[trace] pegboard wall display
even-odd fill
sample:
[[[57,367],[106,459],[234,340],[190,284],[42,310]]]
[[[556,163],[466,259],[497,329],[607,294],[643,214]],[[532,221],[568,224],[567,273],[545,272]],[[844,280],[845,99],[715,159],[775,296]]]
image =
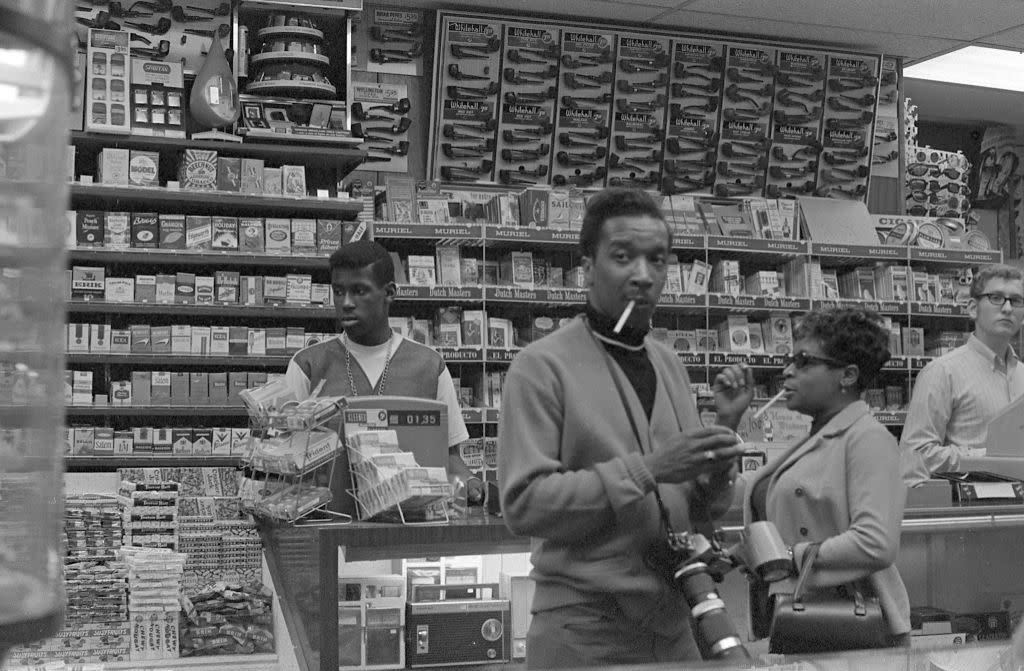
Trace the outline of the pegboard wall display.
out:
[[[438,12],[428,166],[429,177],[447,182],[517,186],[544,185],[589,187],[634,186],[667,194],[786,197],[804,194],[864,201],[876,153],[892,149],[875,141],[879,107],[899,95],[898,66],[882,71],[880,55],[802,49],[793,45],[703,39],[695,36],[649,32],[622,32],[592,24],[569,26],[539,21],[524,23],[504,16]]]

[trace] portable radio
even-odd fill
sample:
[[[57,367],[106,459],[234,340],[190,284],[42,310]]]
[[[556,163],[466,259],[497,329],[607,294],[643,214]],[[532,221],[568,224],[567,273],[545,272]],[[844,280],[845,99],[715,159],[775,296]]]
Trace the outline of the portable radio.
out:
[[[495,582],[451,585],[413,585],[412,601],[406,605],[406,661],[409,668],[506,663],[510,661],[510,607],[508,599],[493,598],[499,588]],[[472,589],[479,598],[417,602],[418,598],[429,592],[440,593],[454,588],[460,590]],[[483,590],[489,590],[491,598],[481,599]]]

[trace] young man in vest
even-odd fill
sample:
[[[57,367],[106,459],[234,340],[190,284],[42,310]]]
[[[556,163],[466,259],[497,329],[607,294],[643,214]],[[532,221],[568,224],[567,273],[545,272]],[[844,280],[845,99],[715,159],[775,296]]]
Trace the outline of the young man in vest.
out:
[[[359,241],[342,246],[329,259],[334,306],[341,335],[300,350],[294,355],[286,371],[286,379],[298,398],[303,400],[323,381],[322,396],[356,396],[379,395],[404,396],[434,399],[444,402],[448,409],[449,471],[466,482],[469,502],[477,503],[483,499],[482,483],[468,470],[459,453],[459,445],[469,438],[462,416],[452,378],[442,357],[433,349],[393,332],[389,325],[389,309],[396,297],[393,262],[387,250],[373,241]]]

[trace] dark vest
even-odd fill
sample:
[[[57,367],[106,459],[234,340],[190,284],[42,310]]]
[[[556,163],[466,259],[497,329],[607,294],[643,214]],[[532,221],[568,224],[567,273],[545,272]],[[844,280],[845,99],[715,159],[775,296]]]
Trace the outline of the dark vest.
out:
[[[394,396],[406,396],[430,399],[436,399],[438,379],[446,364],[437,351],[405,338],[393,352],[387,371],[384,394]],[[327,380],[320,396],[349,396],[351,392],[345,361],[345,347],[340,338],[332,338],[327,341],[310,346],[296,353],[295,360],[309,379],[309,387],[311,391],[323,380]],[[351,357],[352,376],[358,396],[375,395],[379,389],[371,388],[366,375],[355,357]]]

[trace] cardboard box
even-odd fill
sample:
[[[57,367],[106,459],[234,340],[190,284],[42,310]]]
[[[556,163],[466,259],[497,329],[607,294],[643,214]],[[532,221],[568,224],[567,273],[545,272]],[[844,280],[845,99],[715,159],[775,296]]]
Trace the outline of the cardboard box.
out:
[[[201,326],[193,325],[191,329],[191,336],[190,353],[194,355],[206,355],[210,353],[211,328],[207,326]]]
[[[159,244],[159,216],[155,213],[144,213],[134,212],[131,217],[131,246],[138,248],[156,248]]]
[[[191,337],[192,325],[171,325],[171,349],[174,354],[187,354],[191,353]]]
[[[172,428],[161,427],[154,430],[153,435],[153,454],[168,455],[172,453]]]
[[[263,276],[242,276],[240,279],[240,301],[246,305],[262,305],[264,301],[263,296]]]
[[[263,171],[263,193],[267,196],[280,196],[282,193],[282,172],[281,168],[271,168],[265,167]]]
[[[288,274],[285,279],[286,281],[286,293],[285,302],[289,304],[308,305],[311,301],[311,289],[312,279],[310,275],[300,274]]]
[[[210,372],[208,376],[209,402],[212,405],[227,405],[229,392],[228,385],[228,374],[225,372]]]
[[[104,300],[113,303],[117,303],[132,302],[135,298],[135,278],[106,278]]]
[[[153,431],[152,427],[132,427],[133,453],[152,453],[153,445]]]
[[[152,325],[151,329],[152,353],[171,353],[171,337],[172,327],[169,325]]]
[[[235,217],[222,217],[218,216],[211,219],[212,229],[212,239],[211,248],[215,249],[238,250],[239,241],[238,238],[238,219]]]
[[[213,304],[215,296],[215,281],[213,276],[201,276],[197,275],[195,278],[195,293],[194,295],[196,304]]]
[[[185,224],[186,228],[185,235],[185,248],[191,250],[207,250],[212,248],[212,218],[207,216],[200,216],[188,215],[185,219]]]
[[[242,158],[240,167],[241,171],[240,192],[248,194],[263,195],[264,191],[264,159]]]
[[[240,274],[235,271],[216,271],[214,276],[215,284],[215,300],[219,303],[238,303],[239,294]]]
[[[150,371],[132,371],[131,376],[131,399],[134,404],[140,406],[149,406],[154,404],[152,400],[151,392],[152,378]]]
[[[105,223],[106,213],[101,211],[89,211],[79,210],[76,214],[76,242],[78,247],[97,247],[102,246],[105,239]]]
[[[905,356],[924,356],[924,332],[922,327],[902,327],[902,354]]]
[[[193,455],[200,456],[212,456],[212,440],[213,432],[212,428],[193,428]]]
[[[267,336],[266,329],[256,328],[248,328],[248,343],[247,347],[249,356],[263,356],[267,355]]]
[[[230,326],[228,336],[228,355],[246,355],[248,342],[248,327],[242,326]]]
[[[316,245],[318,254],[328,256],[338,249],[341,245],[342,221],[331,219],[317,219]]]
[[[191,455],[193,451],[192,445],[193,439],[193,432],[191,428],[172,428],[172,453],[176,455]]]
[[[89,338],[89,351],[96,353],[110,353],[110,337],[111,327],[107,324],[91,324]]]
[[[158,218],[159,236],[158,247],[165,249],[186,249],[185,223],[185,215],[179,214],[167,214],[161,213]]]
[[[130,330],[126,329],[111,329],[111,353],[130,353]]]
[[[107,147],[101,150],[97,162],[97,178],[100,183],[108,185],[129,185],[130,150]]]
[[[134,439],[131,431],[115,431],[114,436],[114,455],[131,455],[134,451]]]
[[[196,277],[194,273],[178,272],[175,277],[175,303],[190,304],[195,302],[195,287]]]
[[[83,323],[67,324],[68,335],[67,333],[67,350],[70,352],[89,352],[90,346],[90,335],[89,331],[90,325]]]
[[[189,374],[189,397],[193,405],[209,405],[210,401],[209,388],[209,374],[206,372],[196,372],[194,371]]]
[[[215,150],[191,149],[185,149],[182,153],[179,165],[178,179],[181,189],[188,190],[217,190],[217,163],[218,155]]]
[[[210,334],[209,353],[213,355],[229,355],[229,326],[213,326],[209,328]]]
[[[189,373],[181,371],[171,371],[169,375],[170,388],[169,389],[170,394],[169,405],[188,405],[190,401]]]
[[[136,302],[155,302],[156,298],[156,277],[152,275],[137,275],[134,279],[134,298]]]
[[[283,277],[268,276],[263,278],[263,304],[268,305],[284,305],[287,300],[287,290],[288,286],[287,279]]]
[[[264,250],[265,240],[264,235],[264,223],[262,218],[240,218],[238,223],[239,233],[238,247],[240,251],[251,253],[262,253]]]
[[[176,275],[160,274],[156,276],[156,284],[155,301],[159,303],[174,303],[176,300]]]
[[[241,185],[241,158],[235,157],[229,157],[217,156],[217,190],[221,191],[236,192],[240,191]]]
[[[131,353],[147,353],[151,352],[151,336],[150,325],[146,324],[136,324],[130,326],[131,338]]]
[[[137,186],[147,186],[152,187],[159,186],[159,152],[153,151],[136,150],[132,149],[130,155],[128,169],[128,183]]]
[[[266,218],[264,222],[265,240],[264,244],[265,252],[269,254],[284,255],[289,255],[291,252],[291,222],[289,219],[273,218]]]
[[[211,453],[216,456],[229,456],[231,453],[231,447],[232,441],[230,428],[220,428],[216,427],[212,429],[211,449]]]
[[[248,388],[248,374],[244,372],[228,371],[228,403],[235,404],[241,403],[240,392]]]
[[[130,248],[132,245],[131,222],[131,214],[127,212],[107,212],[104,219],[104,223],[102,227],[103,233],[102,247],[109,249],[117,249],[121,250]]]
[[[282,175],[282,195],[294,197],[306,197],[307,195],[305,176],[305,166],[299,165],[285,165],[281,167]]]
[[[291,223],[291,254],[315,255],[317,251],[316,233],[317,229],[317,224],[315,219],[292,218]]]
[[[286,331],[285,327],[271,327],[266,329],[266,334],[265,355],[277,356],[287,354],[287,348]]]

